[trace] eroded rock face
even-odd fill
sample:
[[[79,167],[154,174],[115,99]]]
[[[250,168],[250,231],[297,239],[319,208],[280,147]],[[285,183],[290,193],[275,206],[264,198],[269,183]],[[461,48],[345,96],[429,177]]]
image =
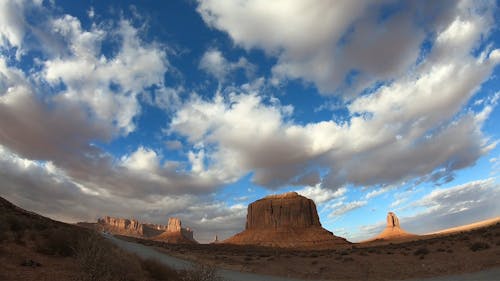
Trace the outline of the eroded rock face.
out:
[[[222,243],[279,247],[323,248],[335,247],[341,245],[348,245],[347,240],[336,236],[332,233],[321,227],[315,204],[312,200],[300,195],[295,192],[284,193],[284,194],[268,196],[252,203],[248,206],[247,220],[245,230],[226,240]]]
[[[369,242],[379,240],[391,240],[406,239],[418,236],[407,232],[401,228],[399,219],[398,218],[395,213],[391,212],[389,212],[386,218],[387,222],[386,227],[380,234],[373,238],[366,241],[367,242]]]
[[[141,223],[137,220],[122,218],[118,218],[106,216],[106,217],[98,219],[97,225],[100,230],[104,230],[114,234],[124,235],[145,238],[150,238],[156,240],[160,240],[175,243],[181,243],[185,242],[188,243],[195,242],[193,232],[190,228],[183,228],[180,219],[176,218],[169,218],[168,225],[153,224]]]
[[[295,192],[290,192],[279,195],[272,195],[256,201],[252,203],[248,206],[246,229],[273,229],[293,227],[298,228],[305,228],[313,226],[321,226],[317,212],[315,203],[310,199],[299,195]]]
[[[115,233],[124,235],[139,236],[144,236],[144,225],[140,223],[136,220],[123,218],[118,218],[108,216],[98,219],[98,224],[102,225],[106,230]]]
[[[398,218],[395,213],[391,212],[390,211],[387,215],[387,227],[400,227],[399,219]]]
[[[166,232],[171,233],[179,233],[184,237],[190,240],[194,241],[193,232],[190,228],[183,228],[182,225],[181,220],[178,218],[169,218],[168,224],[167,227]]]
[[[182,225],[180,219],[176,218],[169,218],[167,227],[167,231],[172,232],[180,232],[182,228]]]

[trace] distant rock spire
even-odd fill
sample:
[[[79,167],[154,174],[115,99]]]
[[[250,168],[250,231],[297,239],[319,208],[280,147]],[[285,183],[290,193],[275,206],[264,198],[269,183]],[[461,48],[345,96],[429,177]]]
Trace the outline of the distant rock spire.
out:
[[[391,212],[390,211],[387,215],[387,227],[400,227],[399,219],[398,218],[395,213]]]

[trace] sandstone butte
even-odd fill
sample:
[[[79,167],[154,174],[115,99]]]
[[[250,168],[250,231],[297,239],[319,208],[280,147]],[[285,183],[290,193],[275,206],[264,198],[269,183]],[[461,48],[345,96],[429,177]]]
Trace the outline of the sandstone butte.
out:
[[[334,235],[321,226],[314,201],[298,194],[295,192],[268,196],[252,203],[248,206],[248,210],[245,230],[221,242],[227,244],[250,245],[289,248],[329,248],[341,246],[347,246],[351,243],[345,239]]]
[[[380,234],[373,238],[366,241],[364,242],[367,242],[379,240],[397,240],[402,239],[413,238],[418,237],[418,235],[412,234],[407,232],[401,228],[399,220],[395,213],[391,212],[390,211],[387,215],[387,223],[385,228]]]
[[[170,218],[167,225],[140,223],[139,221],[131,219],[110,217],[111,216],[106,216],[103,218],[98,219],[96,226],[98,229],[107,231],[111,233],[116,234],[136,237],[162,241],[170,243],[197,243],[193,236],[193,231],[189,228],[183,228],[180,219],[176,218]]]

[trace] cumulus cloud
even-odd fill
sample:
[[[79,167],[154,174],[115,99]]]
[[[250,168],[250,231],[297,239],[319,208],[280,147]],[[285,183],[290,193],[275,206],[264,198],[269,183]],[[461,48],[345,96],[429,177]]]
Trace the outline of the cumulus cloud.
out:
[[[129,198],[153,198],[159,194],[205,192],[218,186],[221,182],[214,178],[168,162],[163,166],[161,156],[146,147],[139,147],[135,152],[122,156],[121,161],[92,143],[96,142],[108,142],[119,136],[135,131],[135,119],[141,112],[139,96],[146,92],[157,90],[157,96],[168,91],[163,76],[170,67],[166,55],[159,44],[152,42],[145,42],[140,38],[138,29],[125,19],[105,24],[95,23],[85,30],[78,18],[65,14],[61,15],[42,5],[37,6],[8,1],[8,5],[19,9],[18,16],[23,18],[24,33],[30,36],[6,37],[9,42],[2,42],[2,48],[8,49],[17,44],[26,52],[32,52],[37,67],[28,72],[16,67],[15,59],[2,55],[0,59],[0,143],[19,157],[39,161],[49,161],[55,166],[64,170],[68,177],[96,193],[118,195]],[[40,55],[24,41],[25,37],[38,41],[45,51]],[[110,54],[103,52],[102,46],[111,40],[118,41],[115,51]],[[39,16],[33,22],[25,20],[29,9],[38,9]],[[8,25],[1,30],[12,28],[15,34],[17,20]],[[49,45],[43,38],[53,38]],[[44,32],[33,32],[37,28]],[[139,171],[145,173],[138,176]]]
[[[259,0],[224,2],[209,0],[198,0],[198,11],[207,25],[226,32],[235,43],[247,49],[258,48],[273,56],[277,57],[278,61],[273,70],[276,79],[299,78],[312,82],[324,93],[338,93],[344,95],[351,95],[371,86],[376,80],[391,80],[417,62],[420,46],[429,32],[436,30],[446,21],[457,14],[459,3],[455,1],[442,1],[435,3],[404,2],[399,4],[405,8],[381,18],[382,11],[393,3],[379,2],[375,3],[346,1],[275,1],[271,4],[267,1]],[[417,26],[416,22],[428,24]]]
[[[347,192],[347,188],[343,187],[336,190],[337,191],[331,191],[333,190],[329,189],[322,188],[320,184],[318,184],[314,186],[307,186],[302,189],[297,191],[300,194],[306,197],[311,199],[317,204],[321,204],[328,201],[338,198],[342,196]]]
[[[194,98],[177,112],[170,125],[170,130],[184,136],[193,144],[202,143],[212,148],[205,154],[208,163],[207,171],[218,174],[221,179],[236,178],[253,171],[253,181],[270,188],[301,183],[301,179],[310,175],[312,171],[327,171],[322,177],[323,186],[335,189],[347,183],[362,185],[392,184],[415,178],[431,175],[430,180],[437,181],[452,178],[454,171],[473,165],[477,159],[492,149],[495,143],[489,143],[481,131],[482,121],[488,114],[488,110],[478,113],[463,110],[463,106],[469,101],[483,81],[487,80],[493,69],[500,61],[495,55],[496,51],[487,48],[477,57],[471,55],[472,49],[488,32],[491,27],[491,14],[465,4],[455,10],[456,17],[440,21],[432,50],[419,64],[393,81],[346,104],[351,117],[346,121],[340,122],[332,120],[314,123],[296,124],[285,114],[282,106],[268,102],[256,93],[231,93],[225,96],[217,95],[211,100]],[[223,26],[226,18],[207,8],[212,5],[230,11],[245,5],[250,18],[259,5],[252,1],[225,4],[202,0],[199,9],[208,22],[217,27]],[[255,40],[274,48],[274,39],[259,41],[260,35],[249,32],[243,25],[240,35],[243,43],[248,36],[255,35]],[[456,25],[468,27],[463,30]],[[287,12],[297,7],[293,6]]]
[[[344,203],[339,206],[330,214],[327,216],[330,218],[341,216],[350,211],[360,208],[364,206],[369,202],[365,200],[361,200],[359,201],[355,201]]]
[[[245,70],[245,72],[249,77],[254,71],[256,67],[246,59],[242,57],[239,58],[238,61],[232,62],[228,61],[223,55],[221,51],[217,49],[208,49],[203,55],[201,59],[199,64],[199,68],[217,79],[221,82],[224,82],[227,76],[232,72],[236,70],[241,69]]]

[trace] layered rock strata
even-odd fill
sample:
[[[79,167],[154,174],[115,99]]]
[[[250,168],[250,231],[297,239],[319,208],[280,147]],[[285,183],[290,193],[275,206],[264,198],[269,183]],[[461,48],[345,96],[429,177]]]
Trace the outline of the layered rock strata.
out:
[[[180,219],[176,218],[170,218],[167,225],[140,223],[139,221],[132,219],[109,217],[111,216],[106,216],[99,219],[95,227],[95,228],[115,234],[165,241],[171,243],[197,243],[194,238],[193,231],[189,228],[183,228]]]
[[[311,200],[294,192],[284,193],[284,194],[268,196],[252,203],[248,206],[247,220],[245,230],[222,242],[231,244],[252,245],[291,248],[291,247],[308,248],[327,248],[350,244],[345,239],[336,236],[322,227],[317,212],[315,203]]]
[[[180,219],[176,218],[169,218],[166,230],[162,233],[153,239],[158,240],[164,241],[170,243],[197,243],[193,236],[193,231],[189,228],[183,228]]]

